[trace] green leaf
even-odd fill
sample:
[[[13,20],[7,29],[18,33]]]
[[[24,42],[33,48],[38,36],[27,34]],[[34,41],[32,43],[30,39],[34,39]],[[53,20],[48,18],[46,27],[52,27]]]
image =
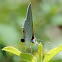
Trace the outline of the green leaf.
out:
[[[12,53],[16,55],[20,56],[21,52],[15,48],[11,46],[6,46],[8,47],[4,47],[2,50]]]
[[[54,48],[47,53],[44,58],[43,62],[48,62],[57,54],[61,51],[62,51],[62,45],[58,46],[60,47]]]
[[[21,56],[21,62],[36,62],[36,58],[32,55],[29,53],[21,53],[20,58]]]
[[[4,47],[2,50],[15,54],[19,56],[20,56],[21,60],[21,62],[23,61],[24,62],[24,61],[27,62],[36,62],[36,58],[32,55],[28,53],[23,53],[21,52],[15,48],[11,46],[7,46],[9,47]]]
[[[39,53],[39,58],[38,62],[42,62],[42,45],[40,41],[38,53]]]

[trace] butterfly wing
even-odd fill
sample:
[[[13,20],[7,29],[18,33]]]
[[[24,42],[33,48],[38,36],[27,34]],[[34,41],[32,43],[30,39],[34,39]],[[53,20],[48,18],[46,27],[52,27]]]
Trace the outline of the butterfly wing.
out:
[[[30,3],[28,7],[26,19],[24,24],[25,36],[25,42],[26,46],[29,46],[31,43],[32,36],[33,32],[32,34],[33,30],[33,25],[32,16],[31,3]]]

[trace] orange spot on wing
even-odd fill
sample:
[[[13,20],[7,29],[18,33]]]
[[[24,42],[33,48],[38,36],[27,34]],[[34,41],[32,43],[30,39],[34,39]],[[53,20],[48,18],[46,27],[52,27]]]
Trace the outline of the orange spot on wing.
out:
[[[25,35],[25,28],[23,32]]]

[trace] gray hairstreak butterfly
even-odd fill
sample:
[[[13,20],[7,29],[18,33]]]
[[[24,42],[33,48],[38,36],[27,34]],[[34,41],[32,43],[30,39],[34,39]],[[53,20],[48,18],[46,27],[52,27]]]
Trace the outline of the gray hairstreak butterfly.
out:
[[[30,46],[30,44],[35,42],[36,40],[34,37],[33,26],[32,13],[31,6],[31,2],[28,6],[27,13],[24,25],[23,32],[23,39],[22,37],[21,42],[25,42],[26,47],[27,46]]]

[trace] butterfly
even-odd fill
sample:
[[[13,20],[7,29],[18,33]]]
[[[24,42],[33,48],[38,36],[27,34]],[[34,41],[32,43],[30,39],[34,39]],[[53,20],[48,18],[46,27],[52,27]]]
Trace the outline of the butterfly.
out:
[[[31,2],[28,6],[26,18],[24,23],[23,32],[23,39],[22,37],[21,42],[25,42],[26,47],[27,46],[30,45],[30,44],[35,42],[36,40],[34,36],[33,27],[33,26],[32,13],[31,6]]]

